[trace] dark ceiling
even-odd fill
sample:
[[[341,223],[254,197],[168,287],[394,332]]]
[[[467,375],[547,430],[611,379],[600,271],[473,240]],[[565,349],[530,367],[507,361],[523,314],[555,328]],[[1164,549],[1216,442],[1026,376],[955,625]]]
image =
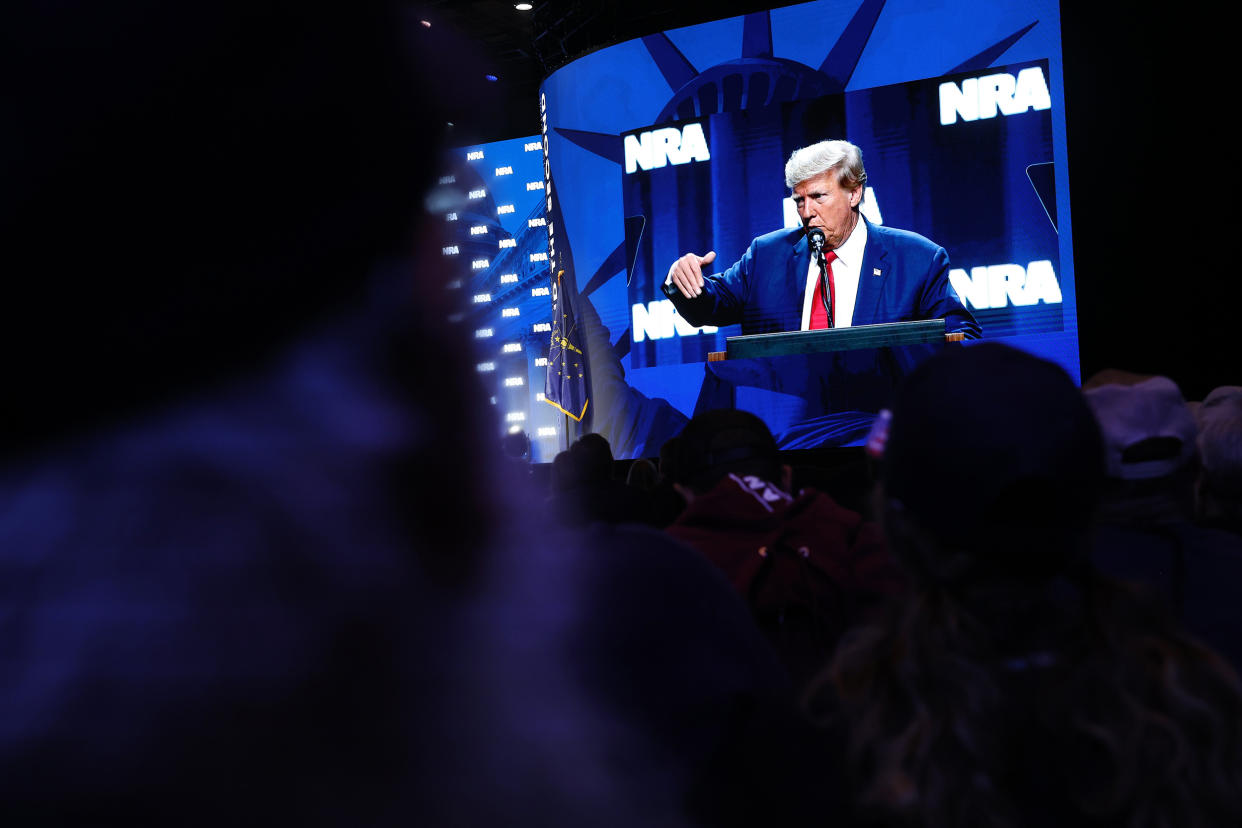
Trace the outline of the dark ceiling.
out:
[[[710,3],[679,3],[674,0],[632,0],[623,3],[588,0],[533,0],[533,10],[517,11],[514,0],[410,0],[411,24],[420,43],[437,56],[448,110],[446,120],[453,122],[451,144],[463,146],[539,133],[538,88],[546,76],[569,61],[602,47],[661,31],[796,3],[767,0],[720,0]],[[485,80],[488,73],[497,77],[495,82]]]

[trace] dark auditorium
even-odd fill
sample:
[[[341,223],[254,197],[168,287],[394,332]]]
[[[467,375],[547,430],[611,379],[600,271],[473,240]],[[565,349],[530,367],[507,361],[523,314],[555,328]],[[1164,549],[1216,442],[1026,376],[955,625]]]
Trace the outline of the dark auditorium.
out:
[[[564,826],[690,828],[1152,828],[1242,826],[1242,366],[1234,340],[1235,278],[1214,250],[1237,153],[1228,110],[1232,27],[1207,10],[1030,0],[631,0],[375,0],[343,5],[237,0],[207,4],[15,0],[3,10],[4,93],[0,96],[0,264],[5,278],[0,493],[0,821],[4,826]]]

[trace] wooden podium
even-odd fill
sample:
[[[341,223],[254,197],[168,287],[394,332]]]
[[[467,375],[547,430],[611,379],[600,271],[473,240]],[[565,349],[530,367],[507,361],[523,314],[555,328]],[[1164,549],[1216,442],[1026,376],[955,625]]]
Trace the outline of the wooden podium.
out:
[[[946,333],[945,319],[933,319],[906,322],[888,323],[840,328],[734,336],[726,338],[726,351],[709,352],[707,361],[717,361],[802,354],[813,354],[931,343],[957,342],[963,340],[963,333]]]

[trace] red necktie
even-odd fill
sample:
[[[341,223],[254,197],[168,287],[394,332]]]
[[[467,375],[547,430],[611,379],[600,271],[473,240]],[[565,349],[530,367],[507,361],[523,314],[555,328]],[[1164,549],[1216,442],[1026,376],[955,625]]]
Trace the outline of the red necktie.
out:
[[[821,271],[819,283],[817,285],[813,299],[809,324],[809,329],[820,329],[834,327],[830,321],[828,310],[825,306],[822,297],[828,295],[828,308],[835,310],[835,288],[832,271],[832,262],[838,257],[834,250],[825,253],[825,269]],[[825,292],[824,285],[825,277],[827,281],[827,287]]]

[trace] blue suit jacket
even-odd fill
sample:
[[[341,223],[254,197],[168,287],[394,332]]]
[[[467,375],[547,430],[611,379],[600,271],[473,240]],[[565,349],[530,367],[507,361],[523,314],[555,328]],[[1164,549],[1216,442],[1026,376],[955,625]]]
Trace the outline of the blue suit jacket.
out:
[[[808,241],[802,228],[786,228],[755,238],[742,258],[725,272],[706,277],[702,295],[688,300],[675,289],[668,293],[679,313],[694,326],[741,324],[743,335],[799,330],[810,254]],[[981,328],[953,290],[948,280],[949,258],[944,248],[915,233],[867,223],[867,238],[851,325],[945,318],[947,332],[963,332],[967,338],[979,338]]]

